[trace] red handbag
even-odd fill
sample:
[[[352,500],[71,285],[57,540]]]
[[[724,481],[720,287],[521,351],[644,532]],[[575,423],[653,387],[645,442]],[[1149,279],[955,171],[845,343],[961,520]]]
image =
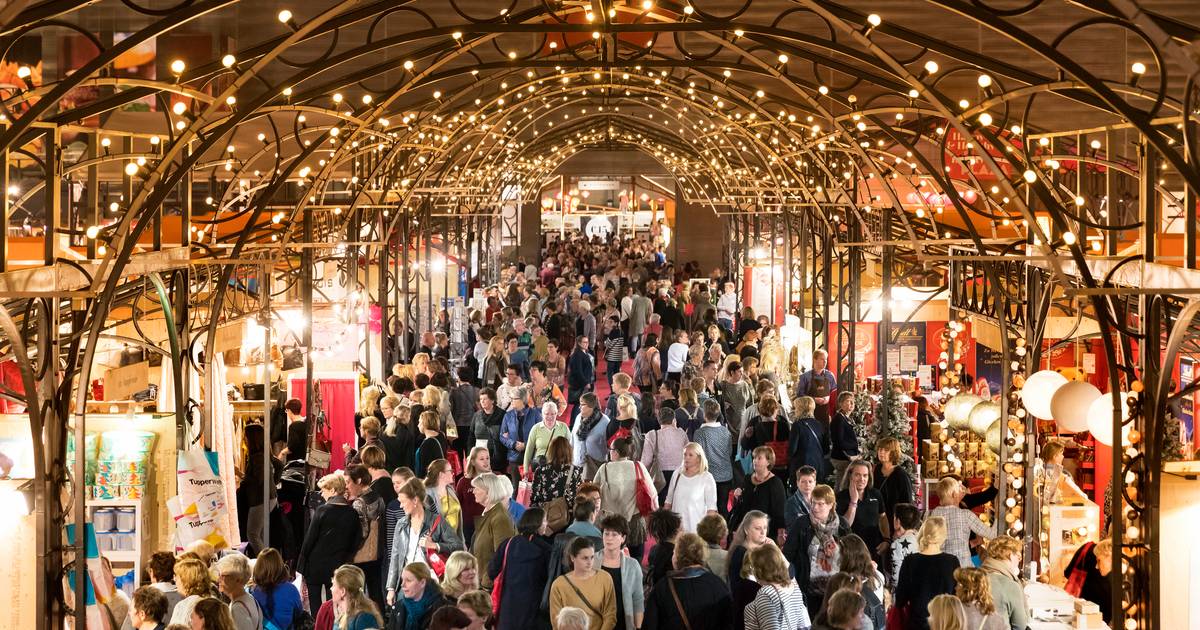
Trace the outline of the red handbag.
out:
[[[445,576],[445,560],[437,551],[425,550],[426,562],[437,577],[439,581]],[[429,531],[431,537],[441,521],[442,517],[440,513],[435,519]]]
[[[501,568],[497,576],[493,581],[493,588],[491,594],[493,616],[498,618],[500,610],[507,558],[508,552],[511,547],[512,539],[510,538],[508,544],[506,545]]]
[[[909,609],[907,605],[894,605],[888,611],[885,626],[886,630],[907,630],[908,626]]]
[[[634,461],[636,476],[636,481],[635,498],[638,511],[641,516],[648,517],[654,510],[654,504],[655,498],[651,493],[639,462]]]

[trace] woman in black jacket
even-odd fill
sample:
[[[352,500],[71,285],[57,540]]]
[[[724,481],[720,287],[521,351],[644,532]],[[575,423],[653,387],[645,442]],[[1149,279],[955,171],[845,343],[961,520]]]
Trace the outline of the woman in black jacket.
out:
[[[693,630],[722,630],[731,627],[733,607],[729,589],[723,580],[706,569],[709,548],[702,539],[694,533],[680,535],[675,544],[673,564],[676,569],[657,582],[648,596],[642,630],[689,628]]]
[[[588,337],[581,335],[577,338],[576,346],[569,358],[567,364],[568,403],[572,405],[572,423],[578,415],[580,397],[592,389],[595,379],[595,367],[593,359],[589,353],[589,341]]]
[[[297,571],[303,575],[308,588],[310,613],[315,615],[331,590],[333,573],[340,566],[351,562],[362,540],[362,532],[358,514],[344,496],[346,488],[343,475],[331,474],[322,478],[317,484],[326,503],[316,509],[301,547]]]
[[[836,497],[831,487],[822,484],[815,487],[810,498],[810,513],[795,520],[788,531],[782,552],[792,567],[797,584],[804,591],[807,606],[812,610],[817,610],[823,600],[828,579],[840,571],[839,561],[840,547],[837,540],[849,533],[849,524],[835,512]],[[815,538],[819,544],[812,545]]]
[[[264,460],[264,428],[262,424],[252,423],[246,425],[244,438],[247,448],[247,455],[245,473],[240,486],[244,493],[245,502],[248,507],[246,526],[248,540],[255,554],[265,549],[266,545],[262,536],[271,511],[276,503],[276,488],[282,474],[282,463],[275,458],[271,457],[269,493],[264,497],[264,485],[266,474],[266,466]],[[277,544],[276,548],[284,548],[284,544]],[[276,536],[272,535],[272,540],[278,540]]]
[[[551,545],[538,534],[544,520],[544,512],[539,508],[530,508],[522,516],[517,529],[518,533],[500,545],[488,564],[487,570],[494,587],[497,579],[503,574],[500,603],[495,630],[525,630],[529,628],[542,627],[548,608],[542,609],[543,594],[546,589],[551,550]]]

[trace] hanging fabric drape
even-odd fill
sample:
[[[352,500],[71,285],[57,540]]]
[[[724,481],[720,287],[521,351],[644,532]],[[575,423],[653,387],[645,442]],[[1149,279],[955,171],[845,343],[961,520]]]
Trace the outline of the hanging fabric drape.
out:
[[[230,545],[236,545],[241,541],[237,515],[235,465],[240,449],[240,443],[234,423],[233,408],[225,394],[227,387],[227,373],[222,354],[216,352],[209,368],[214,370],[215,392],[206,392],[207,399],[212,406],[212,450],[218,454],[219,474],[224,485],[227,505],[225,531],[229,533]]]

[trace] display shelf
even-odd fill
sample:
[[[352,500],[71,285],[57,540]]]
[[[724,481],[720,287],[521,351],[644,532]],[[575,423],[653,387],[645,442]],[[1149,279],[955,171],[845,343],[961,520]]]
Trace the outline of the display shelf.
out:
[[[100,554],[108,559],[114,566],[114,575],[126,573],[128,568],[132,568],[134,578],[133,589],[141,585],[141,569],[144,561],[145,549],[145,540],[148,532],[147,515],[144,509],[144,499],[93,499],[85,501],[86,516],[92,523],[95,530]],[[114,514],[110,529],[101,530],[96,518],[97,512],[107,509],[133,508],[133,530],[118,530],[118,517]],[[110,549],[104,540],[109,537],[128,535],[132,532],[132,549]]]

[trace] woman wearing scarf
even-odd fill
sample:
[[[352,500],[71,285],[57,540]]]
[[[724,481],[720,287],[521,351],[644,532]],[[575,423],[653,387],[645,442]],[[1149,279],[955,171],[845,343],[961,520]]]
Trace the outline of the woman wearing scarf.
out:
[[[581,416],[576,423],[574,439],[577,446],[575,463],[583,466],[583,481],[592,481],[600,467],[608,458],[607,435],[607,427],[610,419],[600,411],[598,399],[594,393],[589,392],[581,396],[577,407]]]
[[[805,593],[807,606],[816,610],[823,600],[826,584],[829,578],[839,571],[839,553],[838,538],[849,533],[849,526],[834,510],[835,494],[830,486],[822,484],[813,488],[809,518],[799,517],[787,532],[787,537],[783,550],[785,558],[794,566],[796,581]]]
[[[400,630],[426,630],[434,613],[440,608],[453,605],[442,593],[428,566],[422,562],[414,562],[405,567],[402,572],[401,583],[402,600],[393,609],[391,622],[388,627]]]

